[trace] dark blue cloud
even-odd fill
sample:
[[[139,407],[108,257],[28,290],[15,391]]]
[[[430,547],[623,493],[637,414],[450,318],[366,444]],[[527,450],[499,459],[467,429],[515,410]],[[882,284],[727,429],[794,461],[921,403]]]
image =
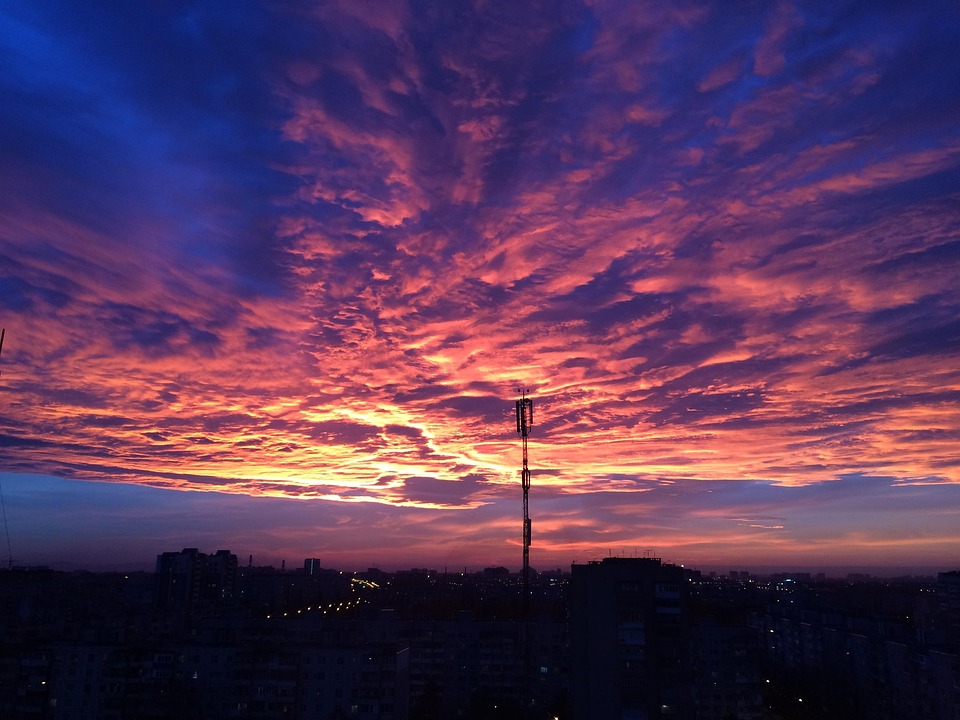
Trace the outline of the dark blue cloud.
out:
[[[404,499],[424,503],[434,503],[446,506],[461,506],[469,504],[474,496],[482,487],[482,479],[474,476],[467,476],[457,482],[443,481],[428,477],[409,477],[405,479],[402,492]]]
[[[465,420],[475,420],[495,426],[501,425],[513,410],[509,401],[501,397],[491,396],[475,396],[463,395],[443,399],[443,400],[426,409],[441,412],[445,415],[448,410],[453,412],[455,417],[459,417]]]
[[[4,277],[0,279],[0,300],[6,309],[11,311],[20,312],[30,309],[34,302],[35,289],[27,283],[15,277]]]
[[[139,5],[112,3],[110,8],[57,3],[39,5],[23,3],[5,9],[7,54],[14,59],[6,84],[0,122],[7,172],[27,177],[33,200],[109,234],[129,228],[131,209],[175,228],[183,261],[228,262],[237,274],[237,287],[245,292],[278,292],[283,272],[273,244],[277,214],[272,202],[291,191],[293,181],[283,173],[266,169],[283,162],[286,151],[277,129],[278,109],[270,89],[269,35],[275,31],[266,14],[252,7],[229,14],[211,13],[201,4]]]
[[[153,357],[182,354],[185,347],[203,355],[214,355],[222,343],[220,337],[210,329],[199,327],[174,313],[166,311],[154,312],[130,305],[109,303],[104,307],[105,315],[102,321],[112,343],[119,350],[125,350],[133,346]]]

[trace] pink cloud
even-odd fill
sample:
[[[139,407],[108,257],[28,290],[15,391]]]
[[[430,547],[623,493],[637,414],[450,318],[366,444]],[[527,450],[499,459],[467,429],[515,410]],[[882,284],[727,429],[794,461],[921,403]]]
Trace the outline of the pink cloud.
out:
[[[735,56],[723,63],[716,66],[698,83],[697,88],[700,92],[709,92],[725,86],[737,79],[740,74],[743,62],[741,58]]]
[[[772,76],[781,72],[785,64],[784,51],[783,47],[787,38],[792,31],[803,26],[803,19],[791,3],[784,0],[776,5],[768,18],[764,35],[755,47],[754,56],[754,72],[761,76]]]

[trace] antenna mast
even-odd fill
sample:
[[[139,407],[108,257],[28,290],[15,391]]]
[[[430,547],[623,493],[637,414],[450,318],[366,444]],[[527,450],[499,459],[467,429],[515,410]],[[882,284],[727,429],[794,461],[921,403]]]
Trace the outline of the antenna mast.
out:
[[[523,526],[522,530],[523,548],[522,591],[521,609],[522,617],[521,643],[523,648],[522,670],[524,679],[523,698],[525,709],[525,717],[529,717],[530,709],[532,705],[531,686],[531,643],[529,623],[530,623],[529,550],[531,539],[531,521],[529,515],[528,499],[531,480],[531,476],[528,464],[528,436],[533,426],[533,401],[526,396],[526,390],[519,390],[521,397],[516,402],[516,415],[517,431],[522,440],[522,459],[521,482],[523,497]]]
[[[521,481],[523,496],[523,564],[522,585],[523,595],[522,606],[525,617],[529,607],[529,549],[531,541],[531,521],[529,515],[528,497],[531,480],[531,475],[528,466],[528,443],[527,439],[533,425],[533,406],[532,399],[526,397],[526,391],[521,391],[521,398],[516,401],[516,415],[517,431],[522,439],[522,460]]]

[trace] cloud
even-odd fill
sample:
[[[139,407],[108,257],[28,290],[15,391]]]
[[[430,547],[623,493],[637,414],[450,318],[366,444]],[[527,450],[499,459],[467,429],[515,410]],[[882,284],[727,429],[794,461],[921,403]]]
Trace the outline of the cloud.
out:
[[[417,4],[375,13],[351,2],[311,8],[116,7],[108,15],[58,4],[13,4],[0,11],[0,47],[9,59],[0,118],[0,320],[7,331],[0,378],[0,432],[9,471],[323,504],[356,525],[417,517],[417,532],[404,535],[419,551],[470,514],[488,525],[463,529],[463,552],[479,559],[489,547],[513,549],[518,452],[511,405],[518,388],[530,389],[538,411],[530,448],[538,489],[558,504],[537,526],[564,553],[650,542],[667,517],[646,517],[642,534],[616,511],[655,500],[677,517],[705,512],[700,490],[764,498],[764,507],[731,508],[696,532],[687,525],[669,541],[697,556],[713,532],[737,552],[757,533],[774,532],[777,553],[808,547],[793,530],[816,521],[775,509],[799,496],[827,504],[811,487],[868,487],[842,478],[879,477],[946,496],[960,479],[956,450],[958,251],[960,61],[953,47],[958,14],[944,2],[911,11],[778,3],[763,13],[705,3],[631,5],[560,2],[546,6],[462,2]],[[896,507],[899,495],[876,491],[878,508]],[[888,537],[865,521],[858,537]],[[561,520],[577,530],[563,541]]]
[[[791,3],[785,0],[778,3],[771,12],[764,29],[764,34],[756,46],[754,56],[754,73],[763,76],[770,76],[779,72],[785,67],[784,44],[791,31],[802,26],[802,18],[796,9]]]

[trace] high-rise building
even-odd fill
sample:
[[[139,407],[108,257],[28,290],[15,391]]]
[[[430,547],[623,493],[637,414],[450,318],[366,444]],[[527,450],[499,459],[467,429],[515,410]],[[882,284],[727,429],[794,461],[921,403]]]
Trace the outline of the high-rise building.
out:
[[[938,573],[937,586],[940,613],[942,617],[947,640],[955,644],[960,644],[960,570],[951,571]]]
[[[583,565],[573,565],[570,596],[571,680],[573,720],[604,718],[620,720],[646,720],[663,717],[676,718],[693,717],[688,646],[687,589],[683,568],[663,563],[657,558],[611,558]]]
[[[203,586],[201,592],[201,601],[217,603],[231,599],[234,595],[238,566],[238,559],[236,555],[227,550],[218,550],[215,554],[206,556],[202,574]]]
[[[157,556],[156,570],[157,606],[163,608],[186,608],[198,605],[200,593],[200,577],[205,556],[196,548],[186,548],[179,552],[165,552]]]
[[[234,592],[238,563],[236,555],[222,549],[211,555],[202,554],[197,548],[186,548],[178,552],[165,552],[157,556],[156,571],[156,598],[158,607],[180,611],[192,611],[203,605],[216,605],[230,599]]]

